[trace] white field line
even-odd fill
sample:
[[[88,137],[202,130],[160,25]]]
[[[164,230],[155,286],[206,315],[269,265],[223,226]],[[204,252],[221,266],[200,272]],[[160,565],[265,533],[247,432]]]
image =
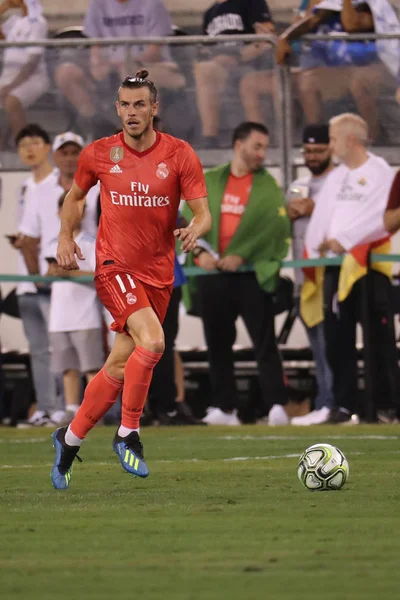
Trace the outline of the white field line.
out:
[[[196,458],[171,460],[157,460],[151,461],[151,464],[196,463],[229,462],[265,461],[280,459],[299,458],[301,453],[296,453],[294,454],[273,455],[259,456],[240,456],[227,458],[201,459]],[[52,466],[49,462],[44,464],[28,465],[30,464],[16,465],[0,465],[0,470],[37,469],[49,468]],[[106,461],[102,462],[92,462],[88,463],[90,467],[105,466],[109,466],[117,464],[117,461]],[[359,455],[366,455],[366,452],[359,452],[355,451],[350,453],[350,456]],[[400,450],[398,451],[390,451],[389,454],[399,454]]]
[[[228,435],[230,436],[220,436],[215,439],[230,441],[244,440],[259,441],[300,441],[309,439],[314,440],[317,436],[276,436],[272,435],[260,436],[253,436],[249,435],[241,436]],[[326,438],[330,440],[344,440],[348,441],[357,440],[376,440],[380,441],[391,440],[396,440],[400,439],[400,436],[370,435],[352,435],[348,436],[344,435],[327,435]]]
[[[46,438],[38,438],[16,439],[4,439],[6,438],[0,439],[0,444],[17,444],[34,443],[51,442],[51,438],[50,436]]]
[[[218,436],[214,438],[206,438],[211,439],[231,441],[301,441],[309,439],[314,441],[316,436],[283,436],[273,435],[257,436],[247,435],[243,436],[239,435],[229,435],[225,436]],[[375,440],[379,441],[394,440],[400,439],[400,436],[370,435],[333,435],[325,436],[330,440],[344,440],[348,441],[357,440]],[[0,439],[0,444],[22,444],[51,442],[51,437],[49,436],[45,438],[34,438],[18,439],[6,438]],[[166,438],[170,441],[177,441],[181,438],[175,436]]]
[[[170,463],[189,463],[212,462],[225,462],[248,461],[265,461],[277,459],[293,458],[297,458],[301,455],[298,453],[294,454],[275,455],[263,456],[257,456],[255,457],[243,456],[227,458],[211,459],[200,459],[196,458],[171,460],[157,460],[151,461],[151,464],[163,463],[161,464]],[[28,469],[49,467],[53,466],[49,463],[39,465],[31,465],[27,464],[21,465],[0,465],[0,470],[17,469]],[[91,467],[102,466],[109,466],[117,464],[117,461],[108,461],[104,462],[92,462],[88,463]]]

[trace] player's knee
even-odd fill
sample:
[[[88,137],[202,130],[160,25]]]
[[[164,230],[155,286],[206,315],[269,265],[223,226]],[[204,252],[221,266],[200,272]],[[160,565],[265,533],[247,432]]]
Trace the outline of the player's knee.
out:
[[[161,354],[165,351],[165,342],[163,332],[155,335],[147,334],[142,334],[139,345],[143,348],[150,352]]]
[[[114,358],[110,355],[105,364],[104,368],[107,374],[111,377],[120,381],[124,381],[124,373],[126,361],[119,359]]]

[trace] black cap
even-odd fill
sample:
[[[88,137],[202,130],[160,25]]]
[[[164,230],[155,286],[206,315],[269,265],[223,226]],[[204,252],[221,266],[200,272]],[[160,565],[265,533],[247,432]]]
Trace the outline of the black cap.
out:
[[[303,144],[329,144],[329,126],[326,124],[317,124],[313,125],[309,125],[304,129],[303,136]]]

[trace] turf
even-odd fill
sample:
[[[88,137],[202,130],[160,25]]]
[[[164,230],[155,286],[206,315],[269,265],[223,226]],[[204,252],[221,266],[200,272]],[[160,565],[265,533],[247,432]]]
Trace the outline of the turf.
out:
[[[322,427],[269,429],[263,426],[228,428],[155,428],[143,430],[142,437],[151,474],[147,480],[135,479],[123,472],[111,448],[113,429],[96,427],[82,449],[83,464],[75,464],[71,488],[63,493],[52,489],[49,475],[53,454],[49,430],[31,431],[0,429],[0,597],[5,600],[87,600],[226,600],[311,600],[373,600],[398,597],[400,540],[398,532],[400,429],[395,426]],[[350,462],[350,480],[340,492],[310,492],[301,487],[296,475],[297,457],[307,446],[320,441],[333,443],[342,449]]]

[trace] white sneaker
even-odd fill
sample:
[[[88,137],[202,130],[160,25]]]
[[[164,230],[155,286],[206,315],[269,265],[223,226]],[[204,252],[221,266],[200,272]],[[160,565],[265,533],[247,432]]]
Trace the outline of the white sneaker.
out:
[[[227,413],[218,408],[212,408],[207,410],[207,415],[201,420],[209,425],[217,425],[236,426],[241,424],[241,423],[237,416],[237,411],[235,410],[231,413]]]
[[[18,423],[17,426],[18,429],[26,429],[35,427],[39,427],[46,426],[50,422],[50,418],[46,412],[40,410],[36,410],[29,419],[23,422]]]
[[[63,410],[58,410],[53,413],[52,413],[49,426],[55,425],[59,426],[64,424],[64,422],[66,419],[66,412]]]
[[[328,407],[323,407],[320,409],[311,411],[311,412],[303,416],[295,417],[291,418],[291,424],[297,426],[305,426],[316,425],[326,423],[329,419],[331,411]]]
[[[268,416],[268,426],[280,426],[289,425],[290,421],[288,416],[283,406],[281,405],[273,405],[270,410]]]

